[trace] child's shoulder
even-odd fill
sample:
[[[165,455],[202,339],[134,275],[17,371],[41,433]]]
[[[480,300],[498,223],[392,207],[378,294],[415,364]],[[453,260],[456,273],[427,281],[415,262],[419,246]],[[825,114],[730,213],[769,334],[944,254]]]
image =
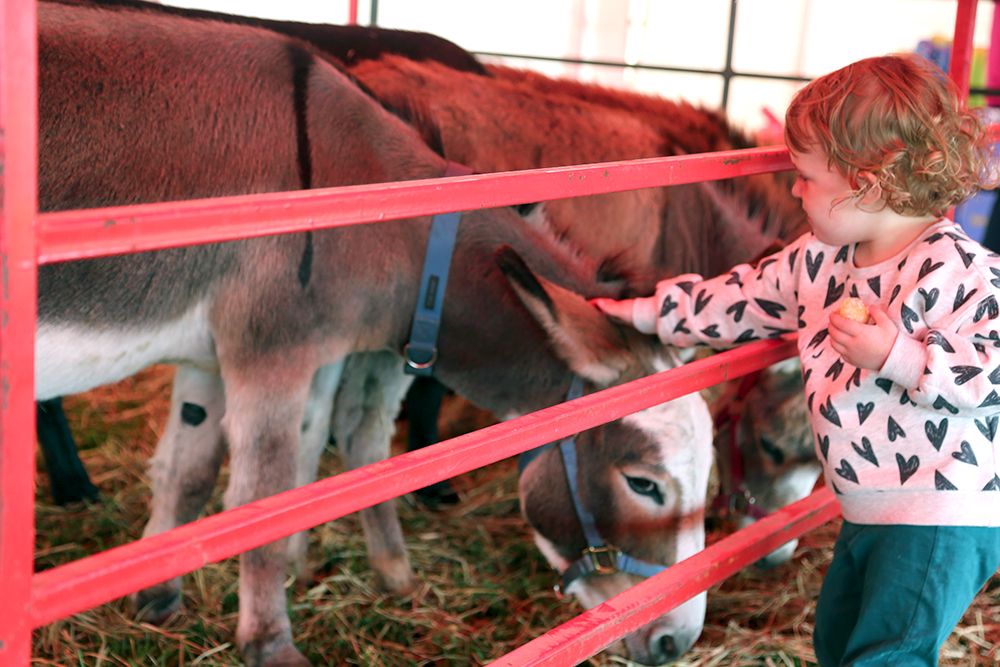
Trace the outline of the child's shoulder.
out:
[[[919,261],[921,269],[918,274],[921,278],[943,267],[942,275],[948,280],[958,278],[988,283],[993,290],[1000,289],[1000,255],[991,251],[972,239],[958,226],[953,223],[945,227],[941,227],[931,233],[919,243],[908,256],[907,262]]]
[[[907,266],[903,273],[908,274],[912,290],[925,300],[936,299],[939,294],[950,306],[950,313],[944,320],[961,322],[968,313],[977,313],[983,303],[990,301],[996,304],[1000,293],[1000,256],[971,239],[958,225],[951,224],[936,229],[915,246],[905,259]]]

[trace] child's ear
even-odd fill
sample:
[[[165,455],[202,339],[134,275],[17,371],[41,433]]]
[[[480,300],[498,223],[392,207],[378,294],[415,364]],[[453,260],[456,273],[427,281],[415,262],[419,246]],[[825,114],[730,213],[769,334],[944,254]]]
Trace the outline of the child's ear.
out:
[[[882,201],[883,195],[878,179],[872,172],[866,171],[861,171],[857,174],[856,181],[856,191],[860,193],[860,203],[866,205],[876,204]]]

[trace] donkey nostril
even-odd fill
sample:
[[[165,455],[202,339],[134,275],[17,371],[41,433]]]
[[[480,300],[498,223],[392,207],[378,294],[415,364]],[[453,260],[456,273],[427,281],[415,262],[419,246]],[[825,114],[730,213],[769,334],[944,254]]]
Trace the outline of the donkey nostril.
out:
[[[669,635],[664,635],[659,638],[659,648],[662,658],[666,660],[672,660],[680,656],[675,642],[673,636]]]

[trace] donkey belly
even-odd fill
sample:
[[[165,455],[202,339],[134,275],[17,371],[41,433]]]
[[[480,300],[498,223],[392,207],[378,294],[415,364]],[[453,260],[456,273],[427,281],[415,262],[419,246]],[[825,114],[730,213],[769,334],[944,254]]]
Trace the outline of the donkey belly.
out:
[[[80,392],[127,377],[150,365],[162,362],[190,364],[208,368],[216,368],[214,348],[207,318],[207,305],[201,302],[175,320],[153,324],[130,324],[94,326],[74,323],[40,321],[36,337],[36,399],[40,400]]]

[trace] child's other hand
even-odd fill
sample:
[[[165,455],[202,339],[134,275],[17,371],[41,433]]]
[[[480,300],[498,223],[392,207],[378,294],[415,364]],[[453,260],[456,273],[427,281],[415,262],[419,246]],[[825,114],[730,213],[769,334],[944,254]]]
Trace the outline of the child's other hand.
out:
[[[590,300],[590,303],[607,315],[618,321],[628,324],[632,324],[633,320],[634,299],[617,300],[606,298],[595,298]]]
[[[872,323],[862,323],[850,320],[835,312],[831,313],[829,331],[832,346],[847,362],[860,368],[878,371],[884,364],[900,331],[880,306],[871,306],[869,310]]]

